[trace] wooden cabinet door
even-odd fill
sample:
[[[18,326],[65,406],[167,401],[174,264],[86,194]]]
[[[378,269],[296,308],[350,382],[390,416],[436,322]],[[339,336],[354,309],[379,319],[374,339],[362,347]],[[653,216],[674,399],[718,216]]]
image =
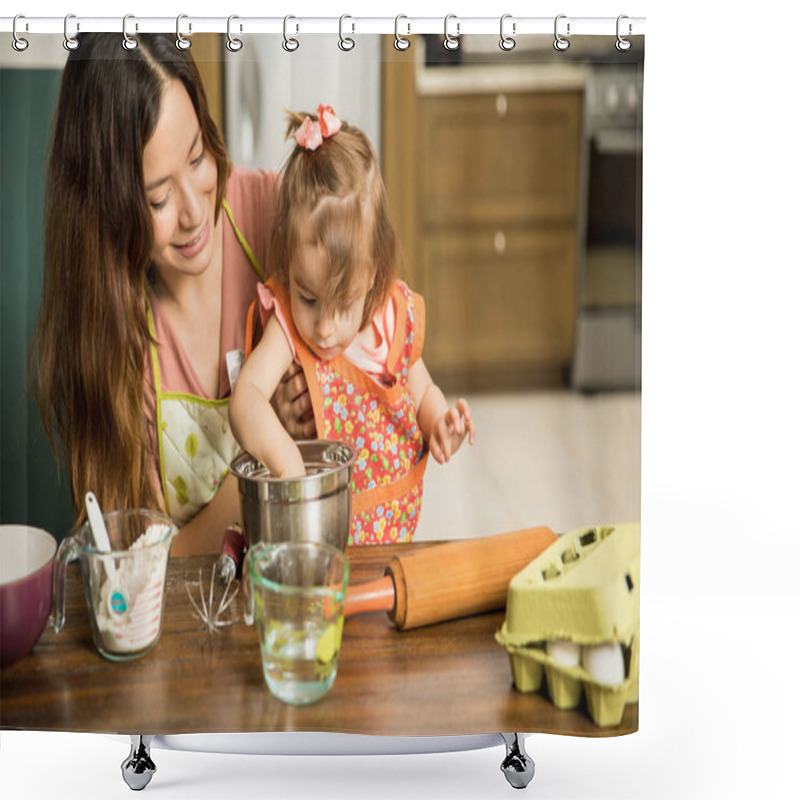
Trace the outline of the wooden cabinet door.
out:
[[[575,222],[578,208],[582,95],[576,91],[555,93],[497,94],[422,97],[418,122],[420,205],[420,226],[427,228],[463,223],[510,225],[535,221],[553,223]]]
[[[404,255],[402,274],[425,298],[427,312],[424,358],[434,378],[447,391],[562,385],[573,356],[577,295],[578,232],[580,214],[583,90],[488,92],[476,84],[476,92],[418,93],[413,65],[388,52],[384,74],[384,92],[388,101],[384,129],[384,173]]]
[[[572,359],[575,323],[577,242],[574,227],[558,229],[481,229],[423,235],[420,248],[422,285],[417,288],[424,294],[426,305],[426,335],[423,357],[434,378],[443,384],[477,388],[524,386],[559,382]]]

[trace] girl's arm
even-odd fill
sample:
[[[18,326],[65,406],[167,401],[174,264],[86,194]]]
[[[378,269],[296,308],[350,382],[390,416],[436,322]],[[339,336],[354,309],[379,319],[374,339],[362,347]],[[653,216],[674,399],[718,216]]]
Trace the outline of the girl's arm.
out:
[[[294,359],[284,333],[274,315],[269,320],[261,340],[245,363],[238,377],[230,400],[229,413],[232,432],[242,448],[267,467],[273,475],[284,478],[300,476],[306,474],[299,450],[291,437],[281,424],[270,402],[271,398],[283,375]]]
[[[412,367],[409,373],[409,391],[417,413],[417,422],[431,453],[439,464],[444,464],[458,450],[465,437],[469,436],[470,445],[474,443],[475,432],[474,423],[466,400],[460,398],[455,407],[451,409],[439,387],[434,383],[421,357]]]

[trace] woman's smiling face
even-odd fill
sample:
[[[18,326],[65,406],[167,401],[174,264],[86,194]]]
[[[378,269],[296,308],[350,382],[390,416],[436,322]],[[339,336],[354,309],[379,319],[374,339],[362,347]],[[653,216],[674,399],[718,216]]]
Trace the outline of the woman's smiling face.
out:
[[[214,158],[206,149],[197,115],[183,83],[172,78],[164,88],[157,126],[143,153],[143,173],[146,199],[152,214],[154,237],[152,259],[158,273],[165,279],[169,274],[200,275],[208,268],[214,251],[216,195],[218,172]]]

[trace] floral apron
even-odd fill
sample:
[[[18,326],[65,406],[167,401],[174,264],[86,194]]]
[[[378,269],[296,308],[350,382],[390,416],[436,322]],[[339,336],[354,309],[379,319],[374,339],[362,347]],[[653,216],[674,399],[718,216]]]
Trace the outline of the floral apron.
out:
[[[424,338],[424,301],[398,280],[391,291],[397,309],[395,330],[387,362],[393,381],[389,388],[381,385],[341,355],[329,362],[322,361],[313,354],[298,335],[292,319],[288,293],[279,281],[271,278],[266,284],[274,293],[290,330],[299,360],[307,380],[318,436],[350,443],[356,454],[352,480],[352,514],[349,544],[381,544],[411,541],[415,531],[421,506],[423,479],[427,458],[427,449],[416,421],[416,412],[408,390],[409,367],[420,357]],[[248,336],[253,327],[249,321]]]
[[[189,521],[211,500],[228,472],[230,463],[240,450],[228,425],[228,410],[229,398],[210,399],[183,392],[169,392],[162,389],[152,312],[148,296],[147,301],[148,326],[151,336],[151,355],[156,398],[156,410],[160,475],[166,510],[169,516],[180,526]],[[224,199],[223,206],[237,238],[256,272],[263,281],[265,276],[251,248],[236,225],[228,202]]]

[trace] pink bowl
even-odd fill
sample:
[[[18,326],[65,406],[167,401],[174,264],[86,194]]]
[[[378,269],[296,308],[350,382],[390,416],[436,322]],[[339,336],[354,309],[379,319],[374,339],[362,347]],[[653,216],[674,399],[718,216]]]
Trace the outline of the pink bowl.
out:
[[[53,593],[53,569],[57,543],[55,538],[44,530],[24,525],[1,525],[0,530],[0,667],[7,667],[27,655],[39,639],[47,623],[51,608]]]

